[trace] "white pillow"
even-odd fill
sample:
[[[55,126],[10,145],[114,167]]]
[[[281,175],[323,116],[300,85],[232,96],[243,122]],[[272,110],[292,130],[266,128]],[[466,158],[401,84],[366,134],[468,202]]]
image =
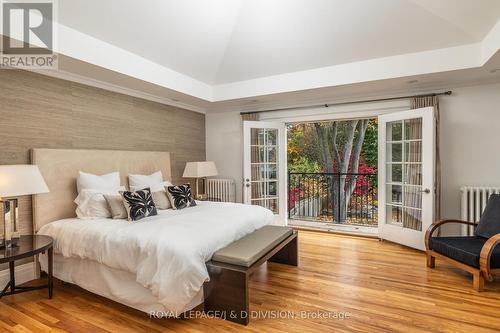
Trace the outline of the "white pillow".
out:
[[[119,172],[114,172],[99,176],[89,173],[79,171],[79,175],[77,179],[77,190],[79,194],[83,189],[100,190],[117,190],[120,186],[120,176]]]
[[[77,217],[81,219],[108,218],[110,218],[112,215],[108,204],[103,195],[119,195],[119,191],[124,191],[125,187],[122,186],[115,190],[105,190],[83,189],[74,201],[77,205],[76,212]]]
[[[134,192],[146,188],[150,188],[151,192],[157,192],[161,191],[165,192],[165,186],[172,186],[171,182],[163,181],[162,171],[158,171],[150,175],[145,175],[129,174],[128,177],[129,183],[129,187],[130,191]]]

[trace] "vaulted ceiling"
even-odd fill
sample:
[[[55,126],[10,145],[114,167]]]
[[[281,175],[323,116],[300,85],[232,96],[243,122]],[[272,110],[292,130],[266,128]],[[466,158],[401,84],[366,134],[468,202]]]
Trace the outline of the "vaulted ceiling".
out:
[[[125,0],[72,0],[60,2],[59,13],[60,23],[208,84],[220,84],[384,57],[437,49],[478,42],[482,40],[500,17],[500,0],[262,0],[151,0],[147,1]]]
[[[139,91],[175,102],[179,101],[205,111],[211,104],[234,100],[254,103],[259,97],[300,92],[396,79],[406,80],[415,76],[424,81],[426,74],[438,81],[437,73],[448,73],[446,77],[453,77],[452,72],[463,71],[467,77],[474,77],[469,70],[482,67],[496,57],[500,48],[500,0],[147,0],[58,0],[59,36],[58,51],[62,56],[60,66],[61,72],[71,73]],[[242,104],[229,103],[230,107],[239,108]]]

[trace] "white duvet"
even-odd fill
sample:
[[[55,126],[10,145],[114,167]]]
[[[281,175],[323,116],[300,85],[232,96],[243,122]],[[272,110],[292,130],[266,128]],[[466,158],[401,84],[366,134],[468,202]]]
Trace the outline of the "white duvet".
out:
[[[151,217],[135,222],[129,222],[125,220],[99,219],[90,220],[68,219],[53,222],[41,227],[39,234],[49,235],[54,238],[54,252],[67,257],[76,257],[94,260],[111,267],[128,271],[136,275],[136,281],[149,290],[168,311],[179,312],[185,310],[187,305],[200,290],[208,277],[205,262],[209,260],[215,251],[267,224],[272,224],[274,220],[272,212],[262,207],[230,203],[198,202],[197,206],[179,210],[170,210],[159,211],[159,215]]]

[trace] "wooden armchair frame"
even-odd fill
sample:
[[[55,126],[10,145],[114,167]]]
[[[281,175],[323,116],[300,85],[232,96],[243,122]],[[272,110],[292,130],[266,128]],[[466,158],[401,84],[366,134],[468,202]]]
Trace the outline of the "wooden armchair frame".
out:
[[[431,268],[435,268],[435,258],[439,258],[448,262],[459,268],[473,274],[473,286],[475,290],[482,291],[484,287],[485,278],[488,282],[493,280],[493,275],[500,274],[500,268],[492,269],[490,266],[490,261],[492,253],[496,246],[500,244],[500,233],[495,235],[487,240],[482,249],[480,255],[480,268],[473,267],[460,262],[431,250],[429,246],[429,241],[435,231],[443,225],[450,223],[456,223],[470,225],[476,227],[477,223],[453,219],[444,219],[436,222],[431,225],[426,232],[425,237],[425,243],[427,259],[427,267]]]

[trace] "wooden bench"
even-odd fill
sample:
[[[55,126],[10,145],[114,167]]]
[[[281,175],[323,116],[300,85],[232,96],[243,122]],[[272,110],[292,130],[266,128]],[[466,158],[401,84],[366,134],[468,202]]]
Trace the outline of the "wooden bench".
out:
[[[249,277],[259,266],[268,261],[297,266],[298,262],[298,233],[291,228],[278,226],[265,226],[259,229],[224,248],[216,252],[210,261],[206,263],[210,280],[204,284],[204,311],[214,316],[245,325],[249,323],[249,300],[248,285]]]

